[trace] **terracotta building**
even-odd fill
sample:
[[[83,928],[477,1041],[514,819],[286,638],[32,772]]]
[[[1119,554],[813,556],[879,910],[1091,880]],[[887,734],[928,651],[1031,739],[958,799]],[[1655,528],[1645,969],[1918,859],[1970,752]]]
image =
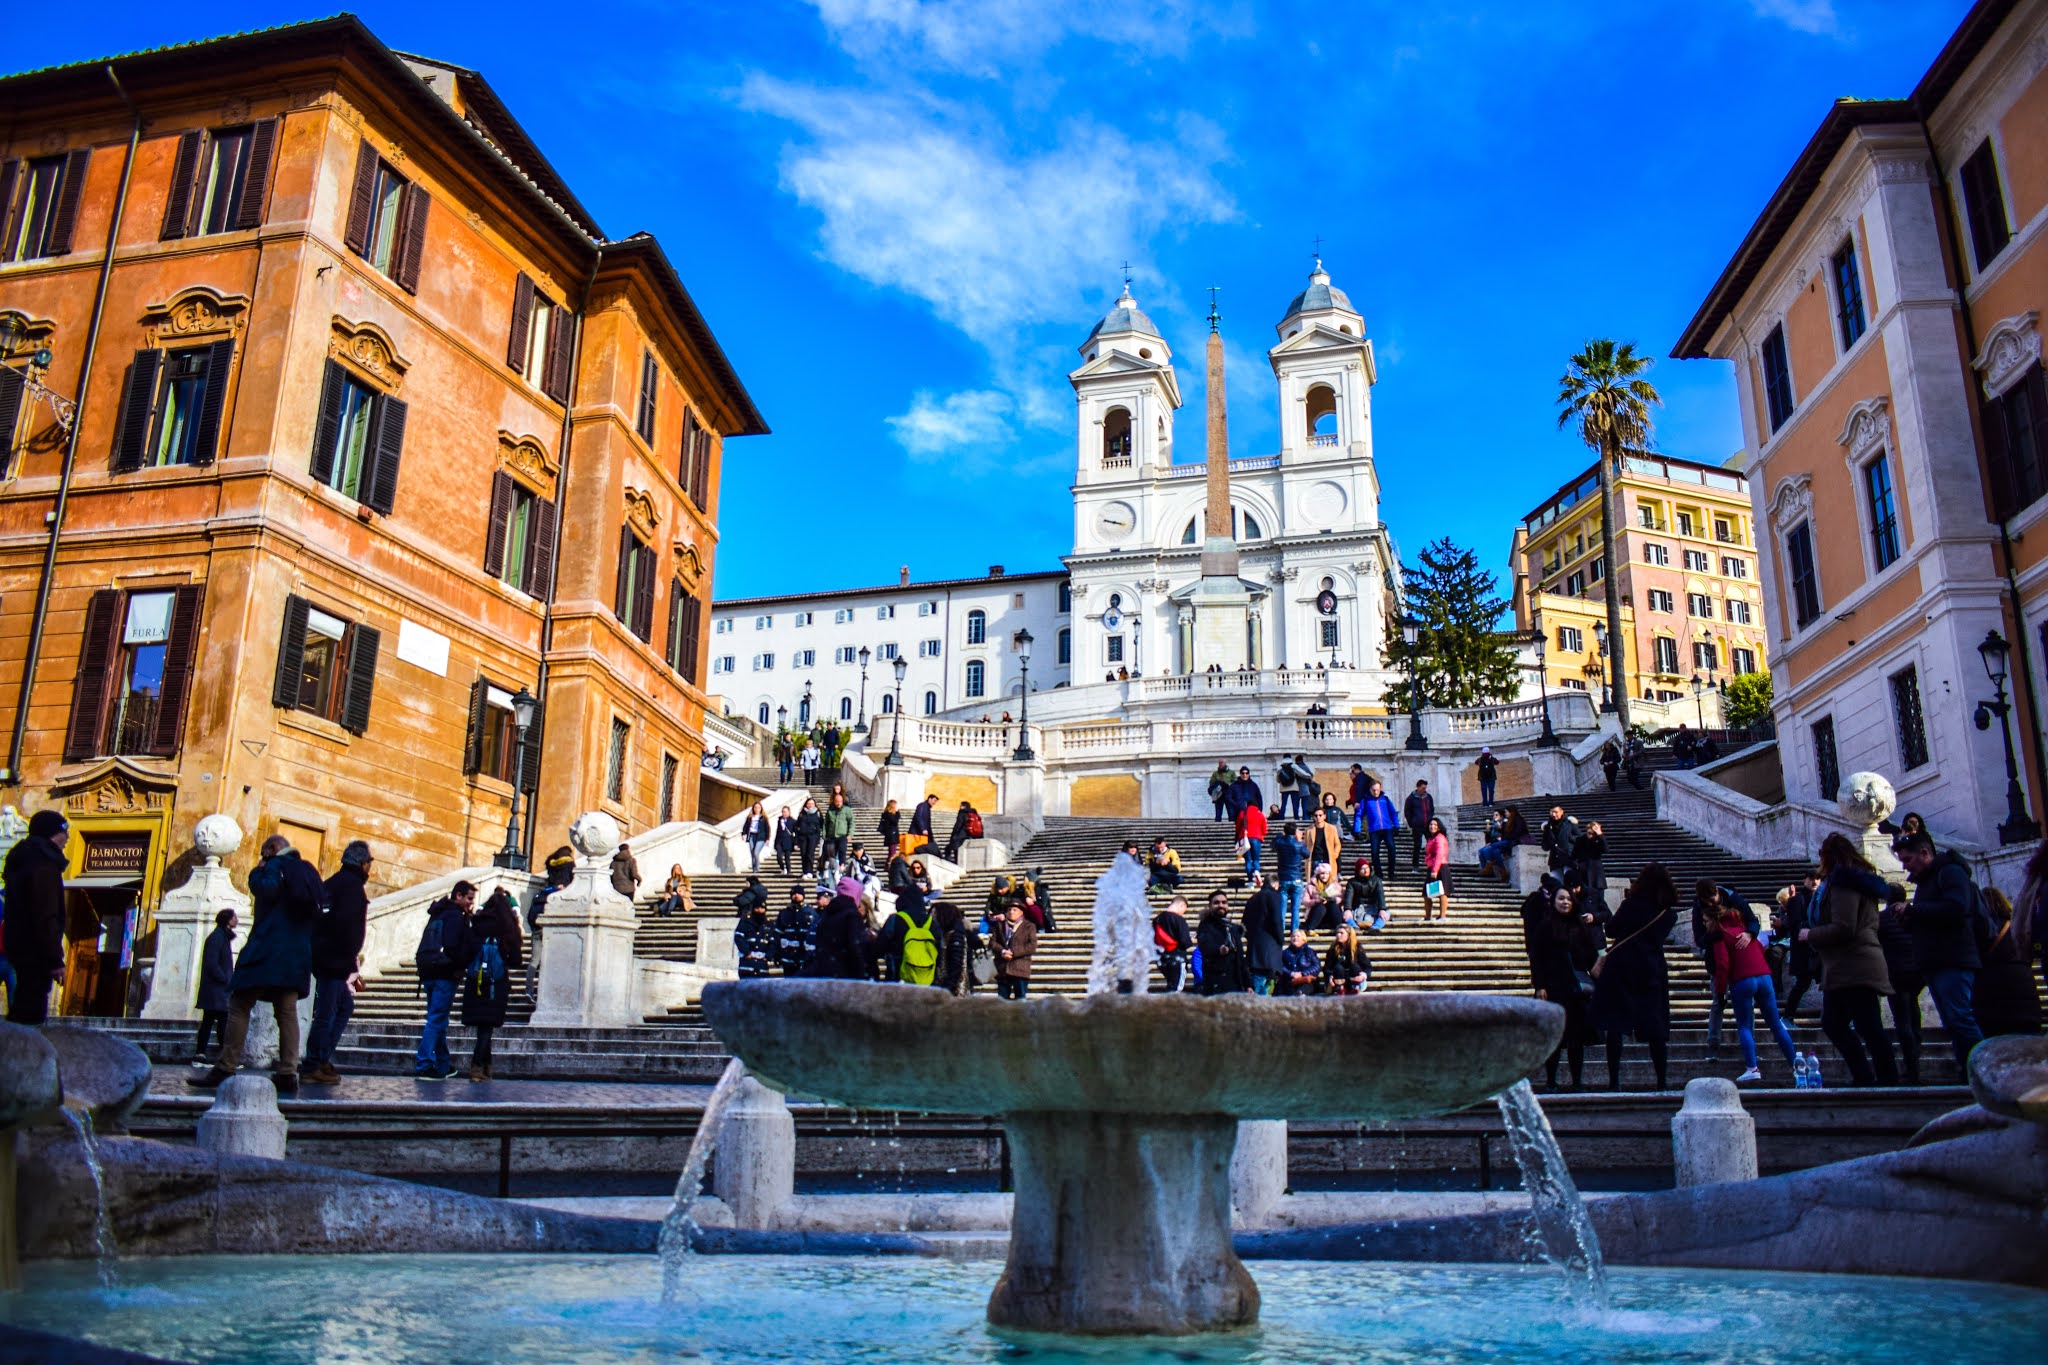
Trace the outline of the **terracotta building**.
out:
[[[1694,677],[1705,687],[1764,667],[1765,633],[1747,480],[1734,470],[1644,452],[1627,458],[1614,490],[1620,520],[1615,539],[1625,641],[1622,684],[1632,700],[1674,701],[1695,696]],[[1604,639],[1606,623],[1601,514],[1595,466],[1590,466],[1528,514],[1516,530],[1511,555],[1515,578],[1514,608],[1518,630],[1543,632],[1547,685],[1596,692],[1610,684],[1614,650]]]
[[[330,869],[346,840],[366,838],[376,854],[372,891],[490,860],[504,842],[516,781],[532,794],[519,842],[553,845],[578,810],[605,808],[631,830],[694,814],[704,698],[702,622],[711,583],[722,441],[766,427],[655,239],[608,240],[478,73],[389,50],[355,19],[344,17],[0,80],[0,102],[13,110],[0,157],[0,715],[10,737],[0,801],[72,813],[78,965],[64,1007],[117,1011],[128,960],[200,817],[225,811],[248,832],[239,861],[275,830]],[[540,699],[523,747],[511,705],[521,690]]]
[[[1775,698],[1786,789],[1793,800],[1830,800],[1846,773],[1874,769],[1896,785],[1901,809],[1920,811],[1937,834],[1990,844],[2031,840],[2041,807],[2039,707],[2048,637],[2048,405],[2037,326],[2048,294],[2048,2],[1985,0],[1975,5],[1907,99],[1838,101],[1828,112],[1679,340],[1674,355],[1735,362],[1755,514],[1764,538]],[[2008,734],[2024,780],[2008,781]]]

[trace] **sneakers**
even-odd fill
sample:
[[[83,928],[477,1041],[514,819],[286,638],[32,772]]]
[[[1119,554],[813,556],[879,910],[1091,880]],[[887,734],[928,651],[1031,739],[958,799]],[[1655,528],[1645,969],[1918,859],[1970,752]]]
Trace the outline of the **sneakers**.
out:
[[[416,1080],[440,1082],[448,1079],[455,1074],[454,1067],[433,1067],[418,1069],[413,1073]]]
[[[191,1087],[197,1089],[213,1089],[236,1073],[215,1065],[201,1075],[188,1078],[186,1083]]]
[[[300,1078],[296,1072],[288,1073],[274,1073],[272,1078],[277,1093],[280,1097],[294,1096],[298,1093]]]
[[[1718,1049],[1709,1048],[1704,1055],[1704,1061],[1709,1064],[1718,1063],[1721,1059]]]
[[[1752,1082],[1758,1082],[1762,1080],[1761,1071],[1757,1068],[1753,1067],[1748,1069],[1736,1078],[1737,1083]]]
[[[300,1080],[306,1084],[329,1085],[340,1084],[341,1076],[330,1063],[322,1062],[306,1069],[300,1075]]]

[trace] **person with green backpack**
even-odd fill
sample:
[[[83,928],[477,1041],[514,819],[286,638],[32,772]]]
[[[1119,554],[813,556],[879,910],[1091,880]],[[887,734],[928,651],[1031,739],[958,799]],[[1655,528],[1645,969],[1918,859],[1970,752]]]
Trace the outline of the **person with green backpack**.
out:
[[[469,956],[462,975],[462,1023],[477,1032],[468,1079],[476,1083],[492,1079],[492,1041],[494,1030],[505,1025],[510,981],[523,964],[520,919],[514,898],[502,887],[495,888],[468,925]]]
[[[914,985],[930,986],[935,984],[939,961],[939,943],[938,930],[933,911],[927,904],[921,889],[914,886],[898,891],[895,909],[880,932],[880,945],[888,979]]]

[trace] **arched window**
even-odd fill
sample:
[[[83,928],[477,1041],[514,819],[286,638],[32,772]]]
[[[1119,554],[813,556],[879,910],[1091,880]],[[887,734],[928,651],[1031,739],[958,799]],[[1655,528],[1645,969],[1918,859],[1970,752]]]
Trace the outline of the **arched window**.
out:
[[[1311,446],[1335,446],[1338,441],[1338,429],[1335,392],[1329,385],[1317,384],[1309,389],[1305,401],[1306,435]]]
[[[768,701],[761,701],[757,707],[757,722],[762,725],[768,725],[770,718],[770,710]]]
[[[1064,666],[1072,665],[1072,632],[1070,628],[1061,628],[1057,635],[1057,664]]]
[[[924,695],[923,707],[925,715],[935,715],[939,708],[938,695],[935,691],[927,691]]]
[[[965,677],[965,695],[971,698],[979,698],[985,695],[985,666],[980,660],[967,662]]]
[[[1250,513],[1242,511],[1233,505],[1232,512],[1233,538],[1240,540],[1263,539],[1264,531],[1262,524]],[[1191,518],[1185,527],[1181,541],[1184,546],[1200,543],[1198,534],[1203,518],[1199,514]]]
[[[799,702],[797,720],[800,727],[808,727],[811,722],[811,705],[810,700],[807,696]]]
[[[966,623],[966,644],[978,645],[986,642],[986,612],[976,608],[968,613]]]
[[[854,709],[854,699],[850,696],[842,696],[839,702],[839,718],[844,721],[849,721],[853,719]]]
[[[881,714],[893,714],[895,709],[895,699],[893,694],[884,693],[881,699]]]
[[[1103,464],[1120,464],[1129,462],[1132,454],[1132,425],[1130,413],[1125,408],[1117,407],[1109,410],[1105,415],[1103,425]]]

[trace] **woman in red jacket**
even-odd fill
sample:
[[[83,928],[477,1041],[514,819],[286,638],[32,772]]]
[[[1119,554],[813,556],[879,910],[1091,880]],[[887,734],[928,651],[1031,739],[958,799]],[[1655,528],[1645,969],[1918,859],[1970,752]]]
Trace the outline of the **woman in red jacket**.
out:
[[[1248,881],[1255,886],[1259,878],[1263,843],[1268,834],[1267,817],[1257,803],[1246,806],[1235,821],[1239,850],[1243,859]]]
[[[1789,1066],[1793,1064],[1796,1054],[1791,1036],[1779,1013],[1774,984],[1761,944],[1745,925],[1739,908],[1722,903],[1709,954],[1716,991],[1728,993],[1733,1004],[1738,1038],[1746,1069],[1737,1081],[1761,1081],[1752,1015],[1759,1007]]]

